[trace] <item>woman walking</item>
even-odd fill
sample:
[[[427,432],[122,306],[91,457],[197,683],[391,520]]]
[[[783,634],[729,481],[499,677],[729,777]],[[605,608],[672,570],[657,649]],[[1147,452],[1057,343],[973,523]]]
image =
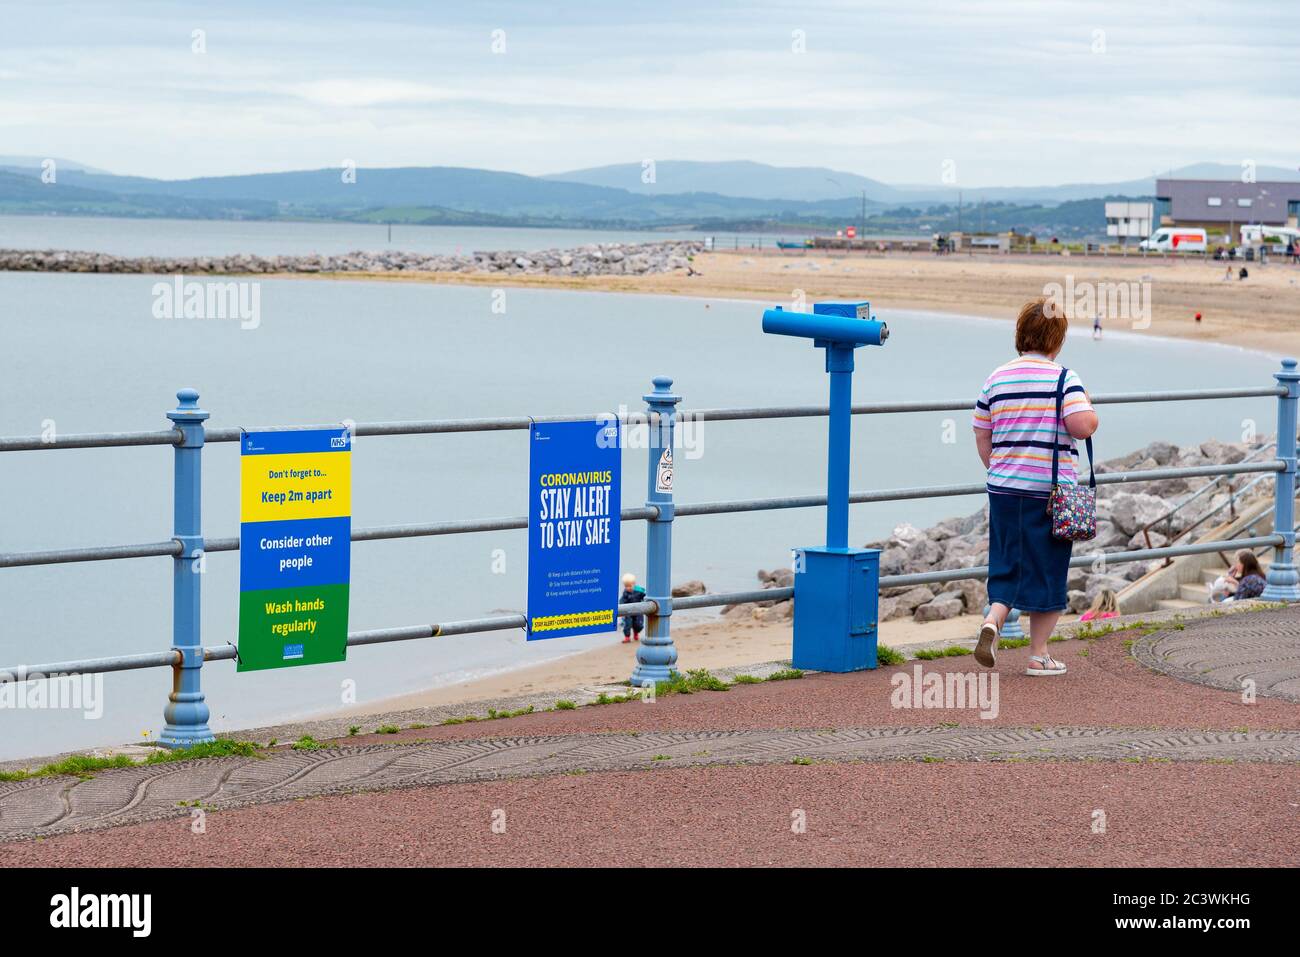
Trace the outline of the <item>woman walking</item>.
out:
[[[1046,299],[1037,299],[1022,307],[1015,326],[1015,348],[1019,356],[993,370],[984,385],[972,416],[977,448],[987,472],[990,542],[988,588],[990,610],[980,630],[975,656],[984,667],[994,666],[999,633],[1012,606],[1030,614],[1031,655],[1026,674],[1034,676],[1062,676],[1067,668],[1048,654],[1048,641],[1063,610],[1067,607],[1066,582],[1073,541],[1054,537],[1048,503],[1053,485],[1054,455],[1057,459],[1056,485],[1078,485],[1075,440],[1091,437],[1099,421],[1078,374],[1055,361],[1065,342],[1068,322],[1062,310]]]

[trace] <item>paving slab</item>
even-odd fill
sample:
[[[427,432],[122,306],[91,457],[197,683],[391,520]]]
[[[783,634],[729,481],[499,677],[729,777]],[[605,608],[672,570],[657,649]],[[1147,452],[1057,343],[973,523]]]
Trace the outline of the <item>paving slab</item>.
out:
[[[1052,648],[1071,668],[1063,678],[1031,678],[1022,673],[1028,649],[1002,651],[996,673],[982,670],[966,655],[864,672],[737,686],[730,691],[662,696],[651,706],[635,702],[347,738],[305,750],[280,747],[247,756],[150,764],[101,772],[89,778],[40,777],[0,784],[0,862],[44,859],[30,848],[76,838],[88,861],[96,856],[94,841],[124,841],[144,860],[129,834],[158,825],[182,831],[196,808],[214,820],[239,820],[243,838],[232,847],[263,847],[266,829],[328,826],[329,814],[353,832],[355,863],[378,863],[392,859],[383,845],[364,855],[367,801],[392,810],[388,828],[409,842],[420,821],[400,819],[451,793],[520,793],[523,781],[551,781],[538,792],[586,795],[569,809],[598,819],[618,816],[620,795],[636,793],[638,801],[711,801],[720,815],[754,800],[744,780],[785,787],[792,767],[882,768],[885,777],[916,778],[915,766],[937,766],[957,786],[983,780],[1007,800],[1023,802],[1007,782],[1040,781],[1050,788],[1069,778],[1122,803],[1130,786],[1150,796],[1150,781],[1171,774],[1170,810],[1199,808],[1218,788],[1221,801],[1240,800],[1251,777],[1272,787],[1268,814],[1300,808],[1300,706],[1295,695],[1293,667],[1300,656],[1300,607],[1168,623],[1158,630],[1060,642]],[[935,709],[899,707],[896,688],[923,675],[962,679],[999,677],[997,714],[957,705]],[[912,794],[915,814],[932,823],[945,816],[944,793]],[[840,780],[877,779],[879,772],[845,770]],[[1255,681],[1258,697],[1242,696],[1242,681]],[[980,816],[978,802],[968,796],[963,814]],[[1189,825],[1171,836],[1190,848]],[[875,854],[856,851],[844,859],[877,860]],[[1228,857],[1231,840],[1215,828]],[[1152,773],[1134,783],[1134,766]],[[740,790],[712,791],[718,781]],[[624,812],[646,814],[644,802]],[[667,851],[654,860],[679,860]]]

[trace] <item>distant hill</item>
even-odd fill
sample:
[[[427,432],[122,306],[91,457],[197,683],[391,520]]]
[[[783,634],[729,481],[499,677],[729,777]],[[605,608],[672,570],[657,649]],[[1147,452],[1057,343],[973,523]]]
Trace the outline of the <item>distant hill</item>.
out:
[[[109,174],[60,159],[56,183],[42,183],[39,158],[0,156],[0,213],[242,219],[290,219],[447,224],[539,225],[626,228],[693,228],[805,233],[859,225],[868,230],[926,232],[959,223],[967,230],[982,222],[989,229],[1018,224],[1075,235],[1091,235],[1105,228],[1099,204],[1103,197],[1147,198],[1154,194],[1154,178],[1107,184],[1069,184],[1047,187],[991,187],[977,189],[927,185],[890,185],[858,175],[819,167],[779,167],[749,162],[664,161],[655,165],[656,183],[642,183],[640,164],[623,164],[543,177],[462,167],[412,167],[356,170],[355,182],[346,182],[339,168],[173,180]],[[1238,166],[1200,162],[1171,172],[1184,178],[1227,178],[1241,175]],[[1300,180],[1300,172],[1261,165],[1257,178]]]
[[[860,195],[865,190],[869,198],[884,203],[897,201],[902,198],[892,186],[860,175],[818,167],[778,167],[751,161],[708,162],[667,160],[654,164],[655,183],[643,183],[644,168],[638,163],[617,164],[550,175],[542,178],[555,181],[582,183],[625,189],[635,193],[658,195],[695,192],[712,193],[723,196],[777,200],[810,201],[841,199]]]
[[[888,184],[851,173],[820,167],[780,167],[751,162],[662,161],[655,164],[656,183],[641,183],[642,166],[634,162],[553,174],[545,179],[617,187],[646,195],[698,191],[760,199],[810,201],[859,197],[864,190],[869,200],[884,204],[931,202],[956,203],[960,192],[963,202],[996,200],[1025,203],[1056,203],[1118,195],[1141,197],[1153,195],[1156,176],[1112,183],[1083,183],[1028,187],[973,187],[937,184]],[[1162,177],[1189,179],[1235,179],[1241,175],[1241,165],[1200,163],[1157,174]],[[1260,165],[1255,171],[1258,180],[1300,181],[1300,171]]]
[[[616,188],[543,179],[513,173],[457,167],[357,169],[354,182],[344,182],[340,168],[169,181],[64,170],[41,194],[17,189],[13,181],[0,181],[0,210],[38,198],[46,209],[64,196],[75,202],[112,197],[139,207],[139,215],[151,215],[150,209],[174,206],[179,200],[194,201],[214,215],[237,217],[358,218],[372,220],[386,211],[401,211],[396,221],[441,221],[449,211],[525,221],[657,225],[690,224],[707,218],[746,219],[776,216],[831,216],[841,220],[857,215],[860,204],[854,200],[829,200],[812,203],[734,197],[705,192],[643,195]],[[37,182],[39,170],[10,167],[7,173]]]

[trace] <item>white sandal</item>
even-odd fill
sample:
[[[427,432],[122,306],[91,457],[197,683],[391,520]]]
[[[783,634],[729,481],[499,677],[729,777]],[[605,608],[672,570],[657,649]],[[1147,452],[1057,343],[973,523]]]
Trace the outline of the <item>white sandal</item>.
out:
[[[1064,664],[1054,659],[1049,654],[1044,656],[1031,655],[1029,660],[1040,664],[1041,668],[1026,668],[1024,673],[1028,676],[1053,676],[1066,674],[1067,670]]]
[[[995,666],[996,654],[999,635],[999,629],[994,623],[985,621],[980,629],[977,646],[974,650],[974,657],[979,664],[991,668]]]

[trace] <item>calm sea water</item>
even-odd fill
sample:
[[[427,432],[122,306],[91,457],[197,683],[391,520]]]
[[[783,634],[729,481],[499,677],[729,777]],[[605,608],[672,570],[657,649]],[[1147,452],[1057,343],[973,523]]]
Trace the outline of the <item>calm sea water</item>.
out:
[[[657,231],[393,225],[390,234],[388,226],[366,224],[239,221],[205,221],[49,216],[0,216],[0,248],[86,250],[125,256],[210,256],[246,253],[259,255],[324,254],[379,250],[414,251],[444,254],[467,254],[477,251],[508,250],[533,251],[554,248],[569,248],[590,243],[637,243],[676,239],[703,241],[706,234],[687,231]],[[773,236],[712,234],[720,249],[773,247]]]
[[[215,427],[476,416],[579,414],[639,407],[654,375],[672,375],[687,408],[825,402],[822,356],[808,343],[760,334],[761,303],[508,289],[505,314],[495,313],[490,289],[379,282],[274,280],[261,282],[261,325],[249,331],[223,320],[159,320],[152,316],[152,276],[0,274],[0,433],[161,429],[178,387],[198,387]],[[168,448],[16,452],[0,456],[0,551],[164,540],[170,537],[172,453]],[[137,560],[0,570],[0,665],[166,649],[170,644],[171,561]],[[604,636],[525,643],[522,634],[493,633],[354,649],[342,664],[240,675],[226,661],[204,668],[214,730],[227,730],[338,708],[342,680],[353,679],[362,702],[536,662],[614,640]],[[526,513],[527,434],[499,433],[358,439],[354,453],[354,527]],[[353,546],[352,629],[410,625],[522,609],[526,577],[526,534],[513,532],[360,543]],[[860,350],[854,386],[858,401],[945,398],[973,399],[988,370],[1012,355],[1009,324],[903,312],[883,315],[894,333],[885,348]],[[678,452],[676,483],[679,502],[818,493],[824,489],[825,421],[705,422],[698,456]],[[1253,352],[1109,334],[1103,343],[1072,337],[1063,356],[1094,392],[1271,382],[1274,360]],[[751,586],[755,569],[786,564],[790,547],[822,541],[824,515],[811,509],[681,519],[675,527],[675,579],[702,578],[714,592]],[[858,416],[854,433],[854,489],[981,481],[966,415]],[[155,670],[105,676],[105,715],[91,722],[77,713],[0,710],[0,758],[131,739],[157,729],[171,675]],[[1267,399],[1103,407],[1097,447],[1103,459],[1158,438],[1184,443],[1239,438],[1245,419],[1271,432],[1275,410]],[[204,451],[204,526],[209,536],[237,535],[237,446],[223,443]],[[978,497],[854,506],[852,541],[871,541],[905,519],[919,526],[981,507]],[[204,644],[231,642],[237,629],[238,554],[209,555],[203,609]],[[623,502],[635,505],[644,496],[645,451],[625,450]],[[622,537],[625,566],[642,570],[645,525],[627,523]],[[497,548],[506,554],[504,574],[492,571]]]

